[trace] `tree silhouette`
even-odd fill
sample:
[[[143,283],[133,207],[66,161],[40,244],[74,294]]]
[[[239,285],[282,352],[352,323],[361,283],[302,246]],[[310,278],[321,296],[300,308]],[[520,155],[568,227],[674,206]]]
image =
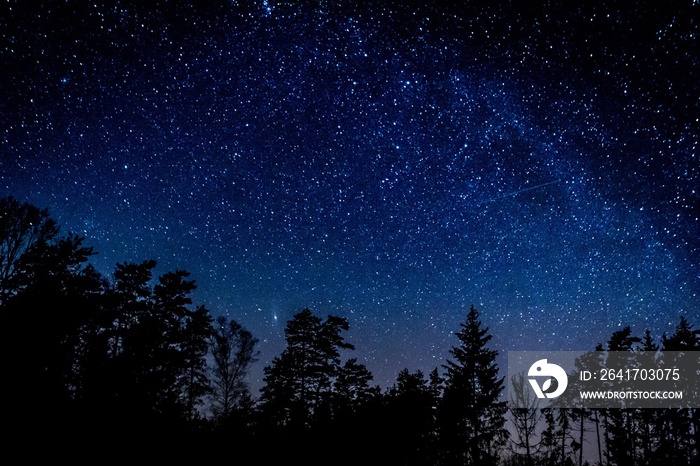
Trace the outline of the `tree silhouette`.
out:
[[[344,340],[341,333],[349,328],[348,320],[332,315],[324,319],[316,316],[308,309],[303,309],[289,320],[285,328],[286,347],[281,354],[273,359],[271,364],[264,368],[264,384],[260,391],[259,408],[264,436],[273,436],[284,440],[282,458],[298,457],[308,462],[317,460],[323,463],[325,454],[333,449],[332,430],[334,404],[339,403],[334,389],[338,377],[343,372],[339,352],[355,348]],[[318,442],[311,441],[315,437]]]
[[[21,203],[11,195],[0,199],[0,304],[5,303],[8,297],[16,293],[22,281],[17,272],[18,267],[31,251],[38,249],[40,255],[59,233],[59,229],[55,221],[49,215],[48,210],[39,208],[26,202]]]
[[[147,373],[143,374],[143,379],[147,381],[146,388],[152,398],[153,405],[158,413],[177,420],[190,419],[194,414],[194,404],[201,404],[201,397],[208,392],[208,377],[203,363],[208,349],[208,339],[211,332],[211,320],[205,308],[199,308],[193,311],[189,307],[192,303],[191,294],[196,288],[194,281],[186,279],[191,274],[183,269],[161,275],[153,289],[152,310],[144,321],[143,329],[149,337],[145,339],[144,356],[149,366]]]
[[[372,384],[372,372],[355,357],[342,361],[343,351],[355,349],[342,336],[350,327],[347,319],[331,315],[323,320],[306,308],[294,315],[285,328],[286,347],[264,370],[264,385],[257,400],[250,393],[244,380],[257,355],[257,339],[237,322],[221,316],[215,322],[207,308],[192,301],[195,284],[186,270],[174,270],[154,278],[155,260],[117,264],[111,282],[88,263],[94,252],[79,235],[62,235],[48,212],[9,197],[0,199],[0,358],[4,371],[0,400],[3,405],[2,423],[10,433],[5,442],[12,447],[14,438],[79,440],[128,455],[152,443],[152,435],[159,435],[159,457],[169,451],[179,455],[197,451],[202,455],[208,444],[237,439],[239,451],[257,455],[260,460],[304,461],[308,464],[365,464],[375,462],[403,465],[496,465],[507,441],[502,377],[496,364],[498,352],[489,348],[491,336],[473,305],[456,334],[459,344],[452,348],[443,375],[436,368],[428,375],[405,368],[398,373],[396,383],[384,392]],[[535,405],[525,403],[530,409],[512,412],[517,434],[512,445],[523,454],[510,457],[505,464],[583,465],[584,433],[596,428],[599,462],[611,465],[697,464],[700,426],[697,409],[611,409],[545,408],[538,412]],[[627,351],[633,359],[643,352],[654,352],[662,364],[672,364],[676,354],[700,351],[700,333],[683,315],[672,333],[656,344],[648,328],[642,339],[634,336],[629,326],[613,333],[605,346],[609,352]],[[579,369],[598,371],[606,355],[601,344],[575,363]],[[674,389],[698,390],[675,381]],[[211,400],[212,417],[207,416],[205,400]],[[522,376],[513,380],[521,386],[526,384]],[[535,425],[541,414],[539,437]]]
[[[537,452],[539,448],[539,443],[535,438],[536,431],[539,426],[542,416],[542,412],[539,407],[539,399],[533,396],[531,391],[525,388],[526,378],[524,373],[518,373],[511,376],[511,383],[513,387],[511,398],[511,404],[515,406],[511,410],[511,420],[515,433],[515,437],[510,439],[512,446],[516,453],[516,457],[521,458],[518,464],[529,465],[534,465]]]
[[[605,418],[606,424],[606,458],[609,464],[618,465],[634,464],[638,460],[635,446],[637,442],[636,421],[635,409],[607,409]],[[614,352],[630,352],[635,349],[635,345],[641,342],[641,338],[632,335],[631,327],[627,326],[612,334],[607,344],[607,350]]]
[[[478,311],[472,305],[464,323],[460,324],[461,330],[455,334],[461,344],[449,350],[453,359],[447,360],[445,379],[446,383],[438,417],[441,452],[443,456],[443,463],[447,465],[480,465],[497,464],[500,453],[500,449],[506,442],[508,435],[505,426],[506,401],[500,399],[504,386],[504,377],[500,376],[495,360],[499,352],[488,348],[488,344],[492,337],[487,328],[482,325]]]
[[[250,394],[247,384],[245,380],[252,365],[256,360],[257,352],[255,348],[258,340],[238,322],[225,316],[219,316],[216,320],[216,324],[214,330],[210,336],[210,349],[213,359],[213,363],[211,379],[213,391],[212,396],[212,409],[218,423],[224,423],[228,421],[235,411],[245,406]]]
[[[75,426],[70,415],[76,384],[80,380],[76,358],[86,327],[97,307],[104,282],[87,261],[94,253],[92,249],[83,245],[84,239],[75,235],[59,236],[56,224],[45,211],[27,204],[21,204],[11,198],[0,199],[1,214],[0,263],[2,269],[0,281],[0,360],[6,377],[0,387],[0,398],[5,406],[3,417],[12,427],[13,433],[41,432],[55,436],[59,425],[64,430],[72,430]]]
[[[647,408],[645,409],[638,409],[639,432],[640,464],[645,465],[650,465],[655,464],[654,456],[658,446],[658,440],[659,436],[654,427],[662,414],[663,410],[658,408]],[[654,340],[648,328],[641,340],[640,350],[656,354],[659,350],[659,346]]]
[[[147,372],[149,363],[145,356],[145,335],[141,328],[149,318],[152,305],[151,279],[156,263],[153,259],[137,263],[118,263],[113,274],[113,281],[103,294],[103,305],[92,321],[92,327],[87,338],[83,361],[84,371],[84,381],[80,388],[80,399],[92,423],[99,426],[109,435],[116,435],[121,429],[121,420],[131,418],[138,419],[142,413],[152,409],[139,393],[143,392],[139,386],[142,372]]]
[[[421,370],[411,372],[406,368],[399,372],[395,384],[387,390],[386,397],[388,424],[387,422],[385,439],[390,449],[388,456],[395,465],[431,465],[436,461],[435,452],[435,417],[434,408],[437,402],[434,396],[435,392]]]
[[[375,386],[370,385],[373,376],[366,366],[357,362],[357,358],[349,358],[343,365],[338,368],[337,376],[335,380],[334,389],[335,400],[334,407],[334,412],[351,414],[349,413],[355,413],[379,394],[379,388]]]
[[[179,344],[182,355],[183,365],[181,380],[181,398],[185,405],[185,412],[189,420],[201,420],[204,415],[199,409],[204,405],[206,396],[212,392],[211,381],[206,357],[209,353],[209,339],[213,330],[212,325],[213,319],[207,308],[199,304],[194,311],[188,311],[185,321],[181,340]]]
[[[663,429],[659,447],[662,459],[672,461],[678,464],[695,464],[700,458],[700,411],[696,408],[680,408],[676,409],[667,409],[659,416],[657,429]],[[700,330],[695,330],[685,316],[681,316],[673,334],[669,336],[665,332],[662,336],[662,356],[669,352],[695,352],[700,351]],[[684,388],[697,391],[697,384],[685,381],[686,385]],[[664,357],[667,363],[673,363],[673,357]]]
[[[378,461],[383,458],[386,432],[382,424],[383,407],[381,390],[378,385],[372,385],[373,375],[365,365],[358,362],[356,358],[350,358],[339,366],[332,395],[331,418],[326,417],[316,424],[312,434],[316,438],[319,451],[316,460],[318,464],[338,463],[343,464],[364,464],[370,455]],[[342,452],[343,462],[339,461],[337,452]]]
[[[325,320],[312,314],[309,309],[304,309],[293,316],[285,328],[286,347],[280,356],[274,358],[271,365],[265,368],[264,385],[261,390],[261,409],[274,424],[284,426],[294,426],[301,429],[306,429],[323,414],[329,403],[334,380],[340,370],[340,349],[355,349],[352,345],[345,342],[340,332],[349,328],[347,320],[336,316],[330,316]]]
[[[203,306],[192,307],[191,293],[197,287],[187,271],[179,270],[161,275],[153,287],[151,281],[156,261],[148,260],[137,264],[132,263],[118,264],[114,274],[114,284],[105,292],[100,310],[85,338],[85,348],[82,355],[83,384],[78,387],[79,398],[85,410],[92,413],[92,422],[100,423],[99,418],[105,419],[102,428],[112,436],[128,435],[133,438],[150,429],[184,430],[202,418],[201,408],[210,389],[210,383],[206,357],[208,353],[212,319],[208,310]],[[121,428],[127,419],[134,424],[127,429]]]

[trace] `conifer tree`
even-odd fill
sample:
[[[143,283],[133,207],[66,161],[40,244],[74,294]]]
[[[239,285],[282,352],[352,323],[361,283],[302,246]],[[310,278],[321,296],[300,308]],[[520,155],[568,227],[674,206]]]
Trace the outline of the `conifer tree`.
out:
[[[643,408],[638,410],[640,443],[640,453],[641,457],[640,464],[645,465],[650,465],[655,464],[654,458],[656,449],[659,442],[659,434],[654,427],[659,416],[663,415],[664,409],[656,408]],[[647,329],[641,342],[640,350],[646,352],[657,353],[659,349],[653,338],[649,329]]]
[[[465,321],[456,335],[460,344],[449,350],[452,358],[446,362],[445,387],[438,419],[441,450],[443,457],[442,463],[446,465],[483,465],[496,464],[508,436],[505,426],[506,401],[501,399],[504,386],[504,377],[499,376],[499,369],[496,363],[498,352],[488,347],[491,337],[488,328],[483,326],[478,312],[472,305]]]
[[[316,419],[323,415],[331,402],[333,386],[340,369],[340,349],[354,349],[354,346],[344,341],[341,331],[349,329],[347,319],[331,315],[325,320],[315,315],[308,309],[304,309],[293,316],[285,328],[286,347],[280,355],[274,358],[271,364],[264,369],[264,385],[261,390],[260,407],[265,419],[279,426],[295,426],[301,429],[308,429]]]
[[[665,461],[671,461],[677,464],[696,464],[700,458],[699,444],[700,440],[700,412],[696,407],[686,409],[665,409],[659,419],[660,424],[658,428],[662,433],[659,449],[661,459]],[[667,364],[673,364],[673,357],[667,352],[679,352],[700,351],[700,330],[695,330],[693,325],[682,315],[679,322],[675,329],[674,333],[669,336],[665,332],[662,336],[662,355]],[[697,384],[690,379],[678,381],[684,383],[684,390],[698,390]]]
[[[339,368],[335,382],[336,408],[342,410],[352,412],[356,411],[362,406],[373,399],[378,395],[377,391],[378,387],[369,385],[374,376],[364,364],[358,363],[356,358],[350,358]]]
[[[399,372],[395,384],[386,391],[387,430],[386,439],[389,457],[397,464],[408,465],[434,465],[435,443],[435,421],[433,409],[435,402],[433,397],[434,391],[422,371],[418,370],[412,373],[406,368]]]
[[[607,409],[606,414],[606,456],[609,464],[623,466],[629,464],[635,464],[637,454],[636,447],[637,440],[636,423],[636,412],[632,409]],[[632,335],[631,327],[627,326],[622,329],[613,333],[607,344],[607,350],[613,352],[635,351],[635,345],[641,342],[641,338]]]

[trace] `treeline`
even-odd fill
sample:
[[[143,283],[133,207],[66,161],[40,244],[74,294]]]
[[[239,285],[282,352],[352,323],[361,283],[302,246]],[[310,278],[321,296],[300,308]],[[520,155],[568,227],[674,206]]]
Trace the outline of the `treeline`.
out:
[[[586,464],[651,466],[667,464],[680,465],[700,465],[700,410],[692,407],[693,401],[685,402],[685,408],[668,407],[622,408],[623,403],[609,403],[610,408],[585,408],[575,400],[582,383],[574,376],[582,370],[590,371],[597,376],[613,367],[606,364],[606,354],[615,353],[614,361],[624,361],[625,367],[634,370],[636,362],[656,360],[658,364],[655,368],[673,367],[673,358],[680,354],[700,351],[700,330],[695,330],[685,317],[681,317],[672,334],[663,333],[660,342],[656,342],[648,328],[642,337],[634,335],[629,325],[614,332],[605,344],[599,344],[592,350],[575,359],[576,370],[569,377],[569,389],[546,408],[540,408],[540,401],[521,387],[527,386],[524,374],[513,374],[511,382],[515,388],[511,396],[510,420],[512,427],[511,447],[513,452],[506,465],[582,465]],[[665,386],[669,390],[682,389],[687,397],[698,390],[699,375],[694,368],[683,373],[684,379],[674,383],[671,378]],[[603,389],[638,389],[643,382],[615,382],[600,380],[596,387]],[[655,405],[664,406],[664,401],[658,401]],[[696,364],[698,356],[693,356]]]
[[[678,465],[697,464],[700,421],[696,410],[621,410],[509,409],[504,397],[506,381],[495,361],[499,353],[488,346],[492,336],[473,306],[456,332],[457,343],[450,351],[450,358],[427,374],[403,368],[392,386],[384,389],[373,383],[372,373],[352,355],[355,348],[342,336],[350,327],[347,319],[332,315],[323,318],[304,308],[285,324],[285,349],[264,368],[264,381],[259,397],[251,395],[246,379],[258,357],[257,338],[232,318],[214,317],[206,307],[191,302],[196,286],[188,271],[177,270],[153,277],[156,262],[118,263],[111,278],[100,275],[88,262],[95,252],[79,236],[62,233],[47,211],[7,196],[0,200],[0,356],[3,370],[0,397],[6,450],[22,444],[25,458],[42,451],[54,457],[130,460],[147,452],[162,460],[195,457],[199,462],[229,458],[234,462],[302,461],[307,464],[475,465],[563,465],[567,464],[650,465],[671,461]],[[661,349],[700,350],[700,334],[683,318],[672,335],[662,337]],[[659,349],[649,334],[636,339],[627,328],[613,334],[606,347],[611,350]],[[593,442],[593,458],[583,456],[584,446]]]

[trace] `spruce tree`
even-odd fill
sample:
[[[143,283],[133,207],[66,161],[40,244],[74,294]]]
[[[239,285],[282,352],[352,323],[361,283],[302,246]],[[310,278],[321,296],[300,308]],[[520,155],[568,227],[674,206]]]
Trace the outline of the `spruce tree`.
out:
[[[636,435],[632,427],[634,416],[633,410],[623,409],[608,409],[606,412],[606,450],[607,462],[612,465],[619,465],[634,464]],[[627,326],[622,329],[613,333],[607,344],[607,350],[613,352],[618,352],[633,351],[635,343],[636,344],[642,341],[639,337],[632,336],[632,332],[631,327]]]
[[[483,326],[477,310],[472,305],[465,322],[461,324],[461,330],[455,334],[461,343],[450,350],[452,358],[446,362],[445,387],[439,411],[438,421],[443,464],[448,465],[482,465],[497,464],[501,449],[507,441],[508,435],[505,427],[507,406],[506,401],[501,398],[504,387],[504,377],[500,376],[496,359],[498,352],[488,347],[491,337],[488,328]]]
[[[665,409],[659,421],[658,431],[663,432],[659,447],[659,457],[664,461],[676,464],[697,464],[700,457],[698,446],[700,439],[700,414],[697,408],[688,408],[686,409]],[[700,330],[696,330],[692,324],[682,315],[673,335],[662,334],[662,353],[665,364],[672,365],[677,352],[694,352],[700,350]],[[673,388],[688,390],[697,390],[697,385],[692,382],[692,378],[681,378],[679,386]]]

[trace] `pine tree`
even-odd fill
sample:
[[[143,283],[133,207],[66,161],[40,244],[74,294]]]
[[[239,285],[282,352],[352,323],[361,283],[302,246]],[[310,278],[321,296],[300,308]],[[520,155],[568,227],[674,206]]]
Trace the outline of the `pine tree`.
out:
[[[144,320],[149,312],[151,304],[151,290],[149,282],[152,278],[152,272],[156,265],[156,260],[147,260],[138,264],[132,263],[118,263],[114,275],[114,284],[108,295],[110,311],[106,317],[108,321],[106,331],[109,336],[112,357],[124,356],[129,357],[125,352],[129,350],[128,339],[134,327]]]
[[[187,419],[191,421],[203,418],[199,410],[204,403],[205,397],[212,392],[207,363],[207,358],[209,347],[209,340],[213,330],[212,324],[213,319],[209,311],[206,307],[199,305],[192,311],[188,310],[181,333],[182,338],[178,345],[182,356],[183,367],[181,373],[179,386],[181,391],[180,397],[185,406],[185,414]]]
[[[666,461],[671,461],[677,464],[696,464],[700,457],[699,447],[700,443],[700,412],[696,407],[686,409],[665,409],[659,420],[662,424],[658,427],[664,429],[659,448],[661,458]],[[668,336],[664,333],[662,337],[662,356],[667,364],[672,364],[674,352],[700,351],[700,330],[694,329],[692,324],[682,315],[674,333]],[[692,376],[682,377],[678,383],[683,383],[682,389],[698,391],[697,384],[692,382]]]
[[[145,342],[139,329],[141,324],[148,319],[152,304],[152,290],[150,284],[156,261],[147,260],[140,263],[117,263],[113,276],[113,282],[105,292],[103,308],[95,322],[89,338],[86,359],[86,378],[82,396],[86,404],[86,410],[95,418],[104,422],[102,429],[114,433],[118,430],[119,420],[139,415],[150,407],[141,395],[142,391],[139,386],[140,374],[144,369],[143,348]]]
[[[340,367],[339,367],[334,387],[335,395],[335,407],[340,410],[352,413],[355,412],[377,396],[377,388],[370,385],[373,375],[364,364],[358,363],[356,358],[350,358]]]
[[[679,323],[676,327],[674,332],[671,336],[663,335],[662,338],[663,350],[668,351],[695,351],[700,350],[700,330],[695,330],[685,317],[681,316]]]
[[[491,339],[488,329],[482,325],[478,311],[472,306],[467,315],[466,322],[461,324],[461,329],[456,335],[461,345],[452,348],[450,352],[453,359],[447,360],[445,377],[446,383],[438,417],[439,433],[444,465],[488,465],[497,463],[501,447],[507,442],[508,434],[505,428],[506,401],[501,399],[504,386],[504,377],[499,377],[499,370],[496,363],[497,351],[488,348],[488,344]]]
[[[418,370],[412,373],[406,368],[399,372],[395,384],[386,391],[387,427],[386,441],[388,449],[388,456],[394,464],[409,465],[429,465],[434,464],[434,441],[435,421],[433,409],[434,404],[433,391],[422,371]]]
[[[429,377],[429,391],[433,401],[432,408],[434,412],[437,408],[437,404],[442,397],[445,383],[445,380],[439,372],[437,367],[430,372]]]
[[[547,407],[541,410],[542,415],[544,422],[544,427],[540,436],[540,463],[544,466],[553,466],[561,464],[557,456],[558,451],[557,446],[557,426],[555,420],[555,408]]]
[[[104,328],[95,330],[90,339],[92,346],[88,365],[96,372],[85,377],[89,382],[85,395],[97,406],[101,406],[107,419],[113,418],[115,426],[121,420],[132,418],[134,435],[139,436],[138,431],[155,428],[184,429],[199,417],[199,408],[210,388],[206,360],[212,319],[207,309],[201,305],[192,309],[191,293],[197,288],[194,281],[188,279],[190,272],[178,270],[161,275],[155,285],[151,287],[152,271],[156,264],[152,259],[138,264],[129,263],[117,265],[114,284],[106,296],[103,322]],[[101,348],[106,352],[103,362],[96,352]]]
[[[314,422],[323,416],[331,401],[333,385],[340,368],[340,349],[355,349],[352,345],[344,341],[341,332],[350,328],[347,319],[331,315],[325,320],[316,316],[308,309],[304,309],[293,316],[285,328],[286,347],[280,356],[274,358],[271,364],[264,368],[264,384],[261,390],[260,407],[266,419],[279,426],[295,426],[301,429],[308,429]]]
[[[609,464],[624,466],[628,464],[634,464],[637,460],[637,453],[636,446],[638,441],[636,427],[636,412],[632,409],[607,409],[606,414],[606,456]],[[622,329],[613,333],[607,344],[607,350],[611,352],[630,352],[635,350],[635,344],[640,343],[642,339],[632,335],[631,327],[627,326]]]
[[[267,444],[272,437],[279,447],[274,450],[263,451],[265,463],[280,461],[292,462],[299,461],[309,464],[332,462],[330,455],[336,455],[340,447],[333,436],[333,408],[336,401],[335,384],[342,371],[340,349],[354,349],[353,345],[345,342],[341,332],[350,328],[347,319],[329,315],[325,320],[315,315],[308,309],[303,309],[289,320],[285,328],[286,347],[264,370],[264,384],[260,391],[258,407],[259,421],[257,425],[261,441]]]
[[[381,446],[386,444],[385,434],[386,430],[378,427],[373,421],[378,413],[377,408],[381,406],[382,391],[379,386],[370,384],[373,378],[372,374],[364,364],[358,363],[356,358],[349,358],[343,365],[339,367],[334,386],[332,410],[332,419],[327,423],[323,424],[317,423],[315,435],[319,440],[323,439],[323,447],[329,456],[338,451],[342,451],[345,464],[362,464],[368,451],[372,451],[378,459],[381,455]],[[325,458],[319,463],[328,464],[329,460]],[[347,447],[352,444],[352,448]]]
[[[639,409],[639,416],[640,447],[641,465],[651,465],[656,464],[654,458],[656,449],[659,442],[659,433],[654,428],[658,419],[663,413],[664,409],[654,408],[648,408],[644,409]],[[659,347],[655,342],[649,329],[647,329],[641,343],[640,350],[642,351],[657,354]]]

